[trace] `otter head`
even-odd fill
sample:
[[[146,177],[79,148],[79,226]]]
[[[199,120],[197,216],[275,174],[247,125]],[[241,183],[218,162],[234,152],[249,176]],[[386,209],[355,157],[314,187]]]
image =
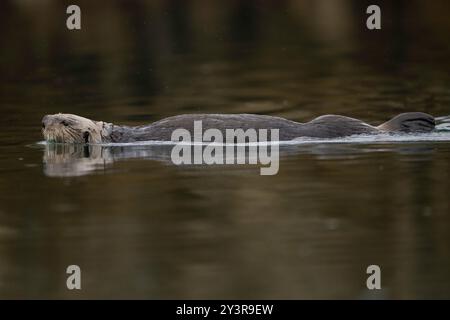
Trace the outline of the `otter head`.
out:
[[[107,142],[110,131],[111,124],[99,121],[94,121],[86,118],[71,114],[57,114],[53,115],[47,115],[42,118],[42,133],[46,141],[60,143],[79,143],[83,144],[94,143],[92,144]]]

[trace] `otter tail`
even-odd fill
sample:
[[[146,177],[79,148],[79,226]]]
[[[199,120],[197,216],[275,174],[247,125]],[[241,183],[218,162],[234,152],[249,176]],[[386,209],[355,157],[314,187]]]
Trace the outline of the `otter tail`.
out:
[[[428,114],[420,112],[411,112],[407,113],[403,113],[396,116],[390,120],[377,127],[382,131],[395,132],[405,132],[409,133],[416,132],[428,132],[432,131],[435,127],[435,118]]]

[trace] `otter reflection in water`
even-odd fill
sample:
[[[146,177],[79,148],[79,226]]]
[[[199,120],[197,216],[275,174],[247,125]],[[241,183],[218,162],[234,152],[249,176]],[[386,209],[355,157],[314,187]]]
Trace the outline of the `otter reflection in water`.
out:
[[[172,145],[157,144],[147,145],[112,146],[69,144],[56,144],[48,143],[44,145],[44,154],[43,158],[44,170],[45,175],[51,177],[69,177],[82,176],[104,171],[113,167],[114,162],[138,158],[156,161],[163,164],[173,165],[171,158]],[[375,145],[347,143],[340,144],[314,143],[284,145],[280,145],[280,158],[295,157],[302,154],[312,155],[319,160],[353,159],[356,157],[361,157],[368,153],[377,152],[388,152],[390,151],[402,154],[428,154],[433,152],[433,147],[426,144],[384,145]],[[239,170],[251,168],[239,166]],[[248,149],[247,156],[251,156],[248,152],[253,149]],[[187,165],[183,167],[193,167]]]
[[[44,174],[51,177],[60,177],[81,176],[104,170],[111,166],[116,161],[135,158],[148,159],[164,162],[171,163],[170,157],[172,146],[168,145],[138,146],[130,146],[126,147],[114,146],[88,145],[74,144],[59,144],[47,143],[45,146],[43,159],[44,167]]]

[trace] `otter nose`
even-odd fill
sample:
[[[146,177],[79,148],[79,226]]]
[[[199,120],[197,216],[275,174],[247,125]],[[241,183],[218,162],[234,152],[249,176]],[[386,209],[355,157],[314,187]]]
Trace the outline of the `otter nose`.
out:
[[[48,115],[47,115],[43,117],[42,122],[42,127],[44,128],[50,124],[51,122],[51,117]]]

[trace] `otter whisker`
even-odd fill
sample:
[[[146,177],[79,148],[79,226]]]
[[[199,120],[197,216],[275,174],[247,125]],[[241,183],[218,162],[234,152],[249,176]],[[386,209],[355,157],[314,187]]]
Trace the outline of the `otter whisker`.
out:
[[[71,130],[67,130],[67,132],[72,138],[74,142],[77,140],[77,139],[76,135],[74,131],[70,129]]]

